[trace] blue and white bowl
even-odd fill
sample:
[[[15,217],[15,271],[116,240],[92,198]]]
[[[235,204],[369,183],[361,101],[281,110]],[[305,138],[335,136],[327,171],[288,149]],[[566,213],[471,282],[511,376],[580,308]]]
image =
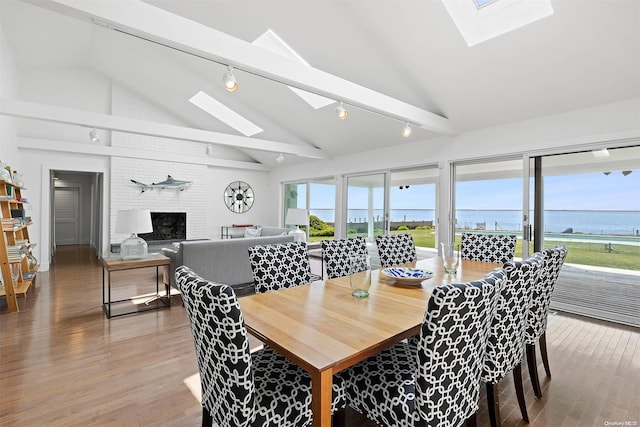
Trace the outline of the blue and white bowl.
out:
[[[392,279],[399,283],[418,283],[428,279],[432,278],[434,273],[431,271],[414,268],[390,267],[392,268],[386,268],[381,270],[381,273],[388,278]]]

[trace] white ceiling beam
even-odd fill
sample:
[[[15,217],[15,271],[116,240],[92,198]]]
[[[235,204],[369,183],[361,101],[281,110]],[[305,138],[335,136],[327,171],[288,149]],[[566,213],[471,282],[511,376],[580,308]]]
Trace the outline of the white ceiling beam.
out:
[[[102,129],[171,139],[223,145],[238,148],[289,154],[310,158],[323,159],[328,158],[320,149],[262,139],[227,134],[210,131],[117,116],[31,102],[0,99],[0,114],[9,116],[26,118]]]
[[[18,138],[18,149],[31,149],[41,151],[51,151],[75,154],[85,154],[93,156],[118,157],[179,163],[213,166],[221,168],[241,169],[259,171],[270,171],[268,167],[262,164],[249,162],[221,159],[217,159],[206,156],[199,156],[143,150],[125,147],[116,147],[92,144],[85,144],[44,139],[26,138]]]
[[[204,25],[137,0],[122,1],[94,0],[24,0],[30,3],[73,17],[93,22],[99,25],[133,35],[246,71],[298,88],[386,116],[441,134],[452,135],[457,133],[446,118],[312,67],[307,66]]]

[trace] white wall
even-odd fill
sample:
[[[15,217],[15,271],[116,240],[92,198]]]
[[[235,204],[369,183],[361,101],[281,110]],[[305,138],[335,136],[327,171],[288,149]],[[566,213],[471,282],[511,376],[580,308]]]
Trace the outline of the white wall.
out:
[[[14,58],[2,27],[2,23],[0,19],[0,52],[1,56],[0,65],[0,98],[14,98],[16,93],[16,72]],[[16,139],[16,120],[10,117],[0,116],[0,160],[10,164],[18,169],[19,166]]]

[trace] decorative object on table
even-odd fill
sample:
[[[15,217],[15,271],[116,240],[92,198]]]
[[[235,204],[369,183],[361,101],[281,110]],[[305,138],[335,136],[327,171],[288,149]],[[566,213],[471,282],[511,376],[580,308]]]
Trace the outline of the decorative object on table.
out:
[[[393,280],[398,283],[405,284],[419,284],[423,281],[432,278],[434,273],[430,271],[416,268],[389,267],[381,270],[381,273],[388,278]]]
[[[235,213],[243,213],[247,211],[252,207],[254,200],[254,192],[250,185],[242,181],[234,181],[227,186],[224,192],[224,200],[225,204],[229,210]]]
[[[130,234],[130,236],[121,242],[120,251],[122,260],[129,260],[142,259],[147,258],[148,246],[145,240],[137,236],[138,233],[149,233],[153,231],[150,210],[147,209],[120,210],[117,212],[116,225],[116,233]]]
[[[306,240],[306,233],[300,229],[299,225],[307,225],[308,219],[307,209],[289,208],[286,217],[285,221],[285,225],[294,225],[297,227],[288,234],[294,235],[294,241],[305,242]]]
[[[450,274],[456,274],[459,262],[459,250],[456,250],[455,243],[449,243],[441,242],[442,256],[442,260],[445,273]]]
[[[349,257],[350,274],[349,277],[350,284],[352,291],[352,296],[359,298],[367,298],[369,295],[369,291],[371,284],[371,257],[368,255],[357,254]]]
[[[134,183],[140,187],[142,192],[156,188],[161,189],[171,189],[183,191],[184,189],[192,184],[192,181],[187,181],[174,179],[171,175],[167,175],[167,179],[156,183],[148,184],[143,183],[132,179],[130,181]]]

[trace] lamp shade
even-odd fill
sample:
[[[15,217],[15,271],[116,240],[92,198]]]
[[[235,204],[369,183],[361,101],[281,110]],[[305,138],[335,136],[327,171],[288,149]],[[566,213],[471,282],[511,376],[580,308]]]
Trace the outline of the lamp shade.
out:
[[[307,210],[305,209],[289,208],[287,212],[286,219],[285,221],[286,225],[306,225],[308,218]]]
[[[120,210],[117,212],[115,232],[117,233],[128,234],[149,233],[153,231],[151,217],[149,209],[135,209],[131,210]]]

